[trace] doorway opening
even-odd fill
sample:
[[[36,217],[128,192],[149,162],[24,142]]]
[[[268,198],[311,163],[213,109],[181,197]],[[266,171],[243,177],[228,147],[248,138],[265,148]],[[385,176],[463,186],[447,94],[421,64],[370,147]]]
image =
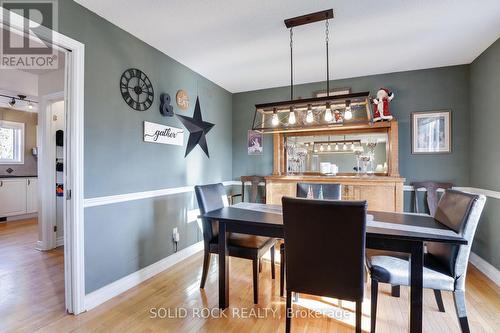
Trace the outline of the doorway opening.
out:
[[[37,106],[37,144],[27,147],[25,140],[26,134],[22,129],[8,129],[3,132],[12,139],[7,145],[23,147],[15,151],[25,151],[21,158],[16,154],[8,153],[8,159],[15,155],[13,166],[4,169],[8,173],[35,177],[26,177],[25,184],[33,195],[25,195],[25,208],[17,212],[11,212],[5,217],[0,216],[0,222],[19,230],[21,225],[28,225],[31,229],[36,228],[35,246],[42,251],[37,251],[40,256],[49,255],[53,260],[59,253],[63,272],[60,278],[53,278],[63,290],[62,295],[52,296],[63,304],[63,314],[67,312],[77,314],[85,311],[84,255],[83,202],[83,108],[84,45],[66,36],[40,26],[34,22],[0,8],[0,30],[7,31],[13,38],[28,39],[32,42],[50,46],[62,55],[61,76],[48,79],[49,83],[61,82],[63,89],[54,91],[46,90],[47,84],[39,84],[34,94],[23,93],[23,87],[15,87],[14,83],[5,79],[14,75],[11,69],[1,69],[0,82],[7,86],[8,90],[5,95],[12,94],[19,108],[23,103],[29,103],[25,107],[31,111]],[[31,156],[37,159],[37,173],[33,175],[23,174],[22,168]],[[51,75],[33,70],[18,70],[30,75]],[[15,225],[14,216],[28,220]],[[0,246],[10,244],[0,235]],[[46,297],[51,289],[49,288],[37,296]],[[35,34],[32,29],[26,31],[25,27],[38,26]],[[23,191],[19,183],[16,189]],[[30,213],[31,217],[18,213]],[[12,108],[7,100],[7,107]],[[24,243],[25,247],[29,248],[29,244]],[[52,262],[52,267],[58,266]]]

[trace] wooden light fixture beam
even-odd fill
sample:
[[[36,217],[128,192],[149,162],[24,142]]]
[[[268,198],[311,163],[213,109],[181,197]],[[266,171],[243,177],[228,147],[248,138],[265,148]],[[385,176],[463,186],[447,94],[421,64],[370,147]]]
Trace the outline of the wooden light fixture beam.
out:
[[[312,23],[322,21],[333,18],[334,17],[333,10],[334,9],[328,9],[330,10],[326,10],[309,14],[304,15],[292,18],[286,19],[284,21],[286,27],[289,28],[298,26]]]

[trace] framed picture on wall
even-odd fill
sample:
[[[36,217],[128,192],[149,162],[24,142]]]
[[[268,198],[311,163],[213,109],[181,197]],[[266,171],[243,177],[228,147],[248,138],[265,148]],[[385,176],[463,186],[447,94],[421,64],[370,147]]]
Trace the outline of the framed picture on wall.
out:
[[[412,154],[451,153],[451,114],[450,110],[439,110],[437,111],[432,111],[414,112],[411,114],[412,138]]]
[[[263,134],[256,131],[250,130],[248,130],[247,144],[248,154],[249,155],[262,155],[263,153]]]

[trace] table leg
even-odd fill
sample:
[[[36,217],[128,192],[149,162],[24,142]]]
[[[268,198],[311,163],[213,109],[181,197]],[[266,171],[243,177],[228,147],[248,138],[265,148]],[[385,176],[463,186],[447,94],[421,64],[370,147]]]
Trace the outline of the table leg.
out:
[[[410,268],[410,309],[409,332],[411,333],[422,332],[423,308],[423,253],[424,255],[423,246],[423,242],[414,242],[411,247]]]
[[[219,221],[218,249],[219,253],[219,308],[224,309],[229,306],[229,260],[227,254],[227,238],[226,225],[223,221]]]

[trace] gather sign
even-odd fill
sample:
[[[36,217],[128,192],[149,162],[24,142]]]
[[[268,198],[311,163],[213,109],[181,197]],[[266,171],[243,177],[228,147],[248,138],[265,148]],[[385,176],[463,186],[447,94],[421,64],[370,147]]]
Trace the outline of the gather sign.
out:
[[[164,144],[176,145],[183,146],[184,130],[182,129],[173,127],[161,124],[144,121],[144,142],[150,142]]]

